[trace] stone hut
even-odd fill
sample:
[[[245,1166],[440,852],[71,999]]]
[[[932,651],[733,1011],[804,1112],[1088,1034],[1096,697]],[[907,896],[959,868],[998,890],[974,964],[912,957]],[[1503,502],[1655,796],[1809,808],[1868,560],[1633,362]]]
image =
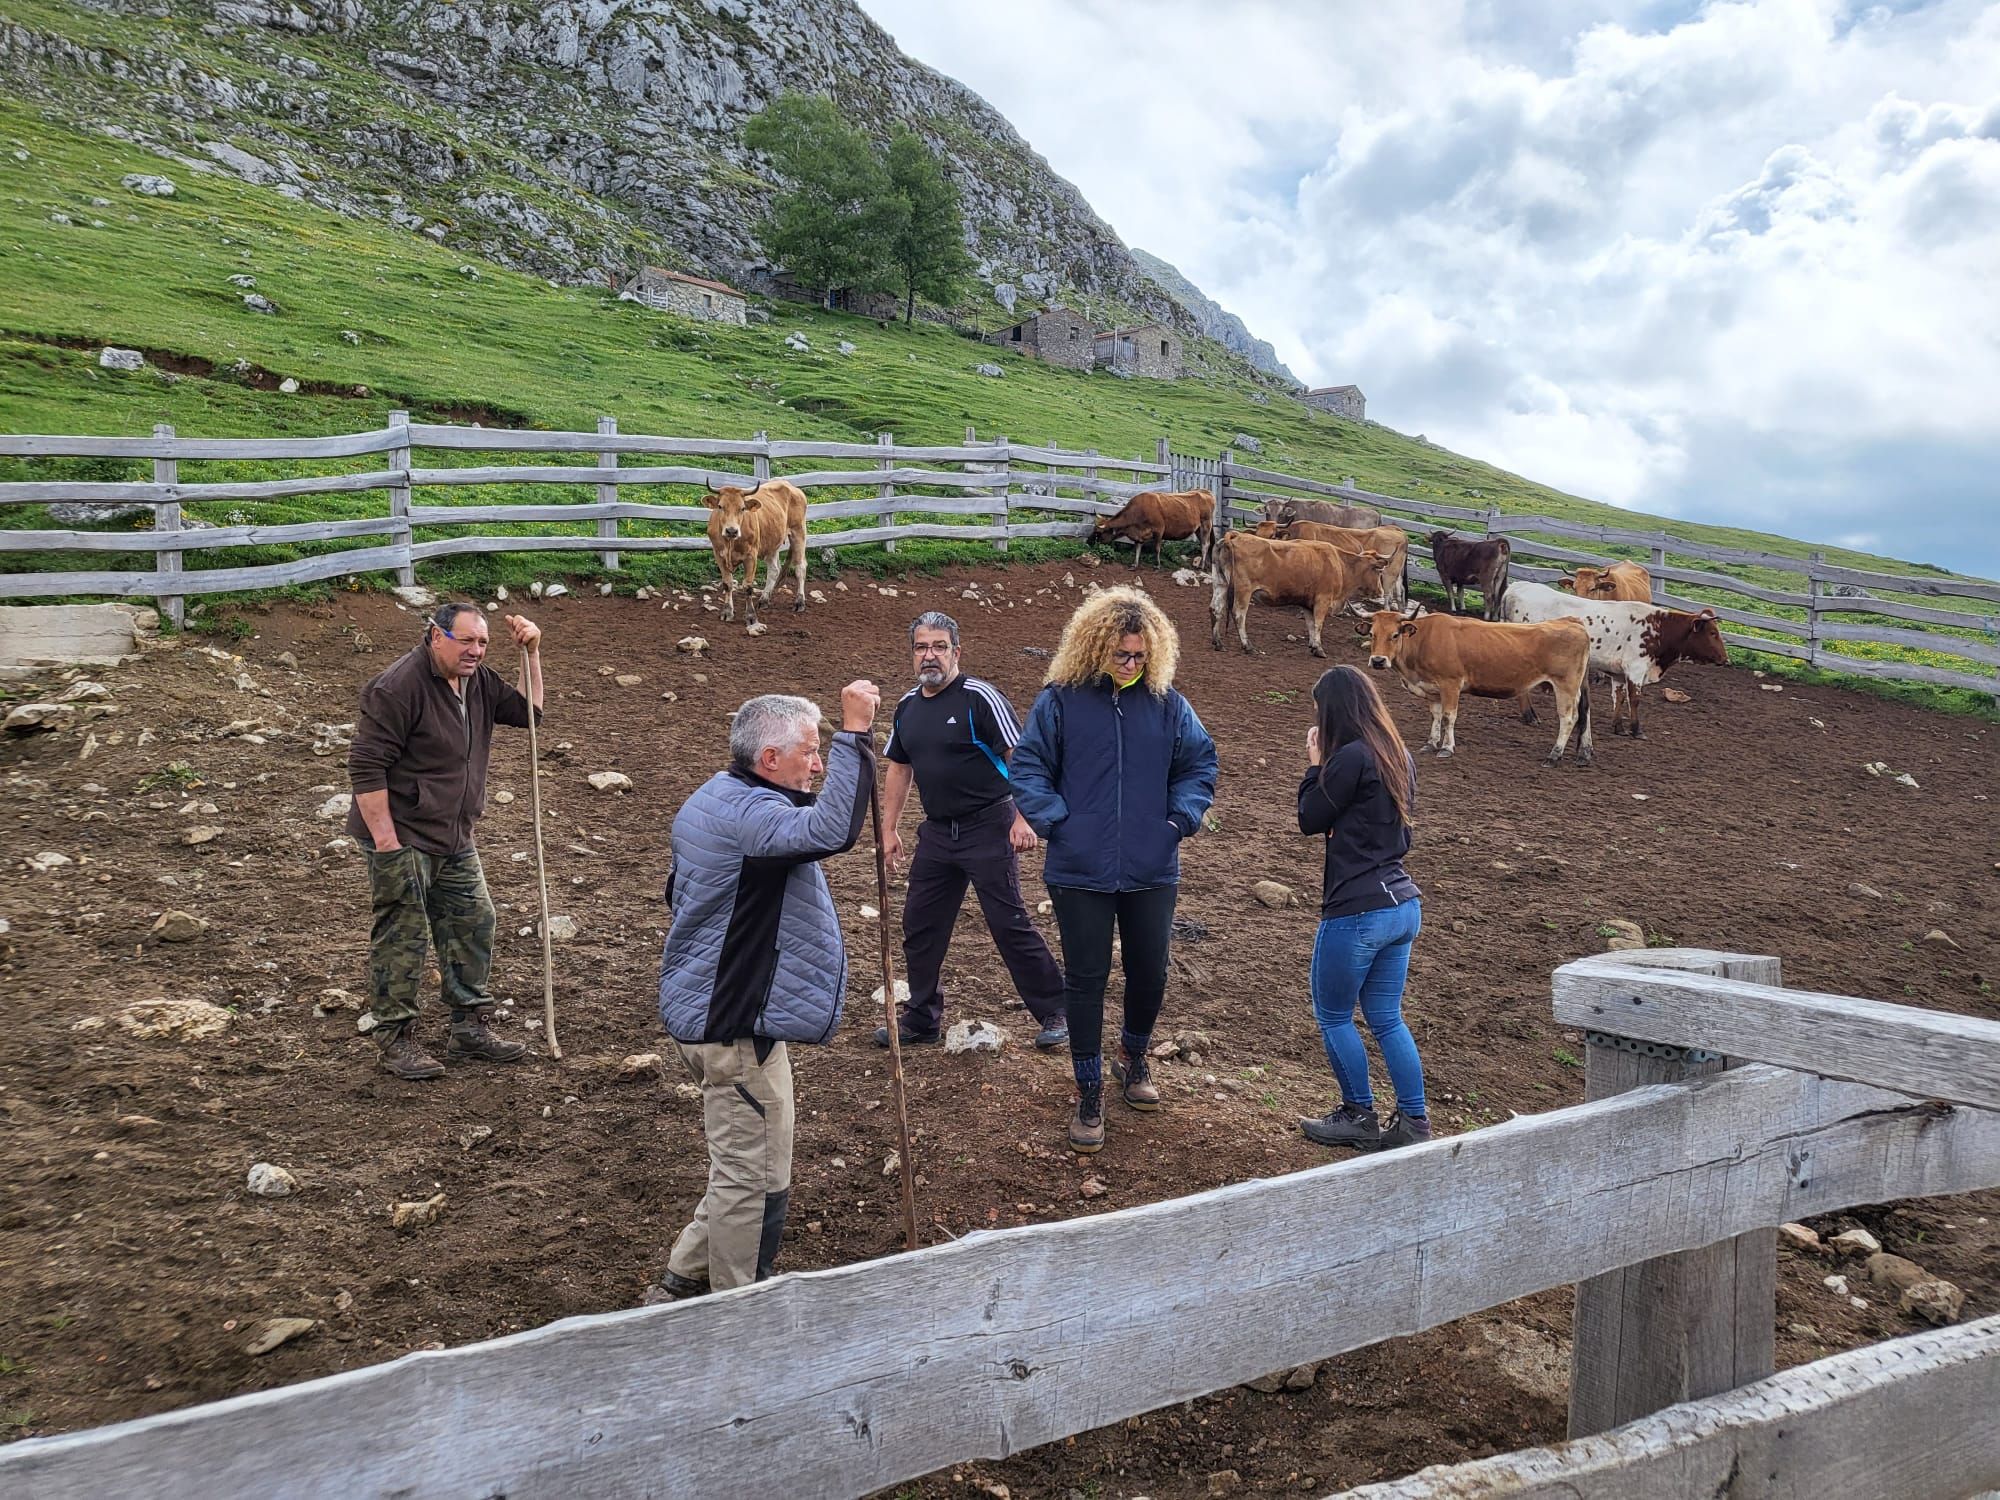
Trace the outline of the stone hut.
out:
[[[1090,370],[1094,357],[1094,336],[1090,325],[1080,313],[1056,305],[987,336],[987,342],[1009,347],[1050,364],[1077,370]]]
[[[1151,323],[1129,328],[1118,328],[1097,332],[1093,339],[1093,365],[1130,375],[1173,380],[1185,374],[1183,341],[1176,331],[1163,324]]]
[[[622,288],[620,295],[658,309],[698,320],[743,325],[747,322],[746,300],[743,294],[722,283],[647,265]]]
[[[1311,408],[1358,421],[1365,421],[1365,397],[1358,385],[1346,384],[1336,386],[1317,388],[1307,391],[1301,399]]]

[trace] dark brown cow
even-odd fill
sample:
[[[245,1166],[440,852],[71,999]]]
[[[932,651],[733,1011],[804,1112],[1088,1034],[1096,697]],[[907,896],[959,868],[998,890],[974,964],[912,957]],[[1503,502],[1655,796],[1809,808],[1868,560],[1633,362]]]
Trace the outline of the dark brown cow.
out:
[[[1267,519],[1254,528],[1257,535],[1269,539],[1323,541],[1353,554],[1373,549],[1387,560],[1383,596],[1374,602],[1385,608],[1402,609],[1407,603],[1408,535],[1399,527],[1386,525],[1367,528],[1348,528],[1310,521],[1299,521],[1283,524]]]
[[[1184,492],[1146,491],[1132,497],[1115,516],[1098,516],[1092,534],[1093,542],[1128,540],[1134,545],[1134,567],[1136,571],[1144,545],[1150,542],[1156,545],[1156,563],[1163,567],[1163,545],[1166,540],[1197,539],[1199,566],[1207,567],[1211,553],[1215,502],[1213,493],[1203,488]]]
[[[1565,619],[1533,624],[1495,623],[1439,614],[1412,616],[1382,610],[1371,617],[1370,665],[1377,670],[1392,669],[1412,692],[1431,701],[1432,731],[1426,747],[1444,758],[1455,752],[1455,723],[1461,695],[1516,698],[1545,683],[1554,690],[1560,715],[1558,737],[1547,761],[1559,763],[1573,727],[1580,726],[1576,760],[1585,765],[1593,758],[1587,685],[1590,635],[1581,621]]]
[[[1436,569],[1447,590],[1450,607],[1454,612],[1464,612],[1464,592],[1468,587],[1478,589],[1483,596],[1485,620],[1499,620],[1501,600],[1507,586],[1511,545],[1505,537],[1476,540],[1457,537],[1446,531],[1436,531],[1427,538]]]
[[[1312,655],[1323,657],[1322,628],[1327,615],[1339,612],[1356,597],[1374,597],[1381,592],[1387,560],[1373,551],[1351,554],[1322,542],[1269,540],[1236,530],[1217,539],[1214,550],[1211,604],[1213,648],[1221,650],[1224,618],[1232,618],[1243,650],[1250,653],[1246,619],[1253,600],[1279,605],[1302,605],[1310,611],[1309,644]]]
[[[757,626],[757,567],[760,560],[768,566],[760,600],[767,605],[775,591],[779,551],[789,542],[795,594],[794,611],[804,611],[806,599],[806,496],[787,480],[769,479],[750,491],[730,485],[710,492],[703,498],[710,511],[707,532],[727,594],[721,620],[735,620],[736,568],[744,567],[747,625]]]
[[[1306,521],[1351,528],[1371,528],[1383,525],[1382,514],[1373,507],[1300,499],[1266,501],[1262,516],[1283,526],[1298,521]]]

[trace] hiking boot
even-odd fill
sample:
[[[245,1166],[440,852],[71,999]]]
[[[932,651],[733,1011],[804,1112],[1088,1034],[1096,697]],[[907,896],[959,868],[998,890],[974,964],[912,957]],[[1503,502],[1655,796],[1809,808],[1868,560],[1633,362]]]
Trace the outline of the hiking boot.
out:
[[[1079,1097],[1073,1117],[1069,1125],[1067,1139],[1070,1149],[1081,1154],[1093,1154],[1102,1149],[1105,1137],[1105,1130],[1101,1099],[1101,1084],[1078,1085]]]
[[[656,1283],[646,1288],[642,1298],[642,1305],[650,1306],[704,1295],[711,1290],[708,1280],[684,1277],[667,1270],[662,1272]]]
[[[1383,1141],[1381,1125],[1374,1109],[1344,1103],[1322,1118],[1303,1118],[1299,1121],[1300,1129],[1307,1139],[1321,1145],[1376,1149]]]
[[[1032,1042],[1036,1050],[1049,1053],[1067,1047],[1069,1036],[1066,1020],[1058,1018],[1041,1027]]]
[[[1427,1116],[1417,1117],[1406,1116],[1400,1111],[1395,1111],[1380,1136],[1379,1149],[1388,1150],[1428,1142],[1432,1139],[1432,1131]]]
[[[378,1041],[381,1067],[397,1078],[407,1081],[425,1081],[441,1077],[446,1070],[443,1065],[425,1051],[414,1037],[412,1023],[405,1022],[387,1029]]]
[[[898,1020],[898,1041],[900,1046],[927,1045],[941,1041],[941,1032],[920,1032],[910,1029],[904,1021]],[[885,1025],[875,1029],[873,1037],[876,1046],[886,1049],[890,1046],[889,1029]]]
[[[483,1008],[454,1016],[449,1033],[447,1055],[453,1058],[470,1058],[499,1063],[519,1061],[527,1052],[526,1044],[503,1040],[490,1030],[487,1023],[490,1012]]]
[[[1154,1111],[1160,1108],[1160,1095],[1156,1085],[1151,1082],[1149,1060],[1142,1054],[1121,1053],[1120,1061],[1112,1063],[1112,1076],[1122,1084],[1122,1097],[1129,1107],[1141,1111]]]

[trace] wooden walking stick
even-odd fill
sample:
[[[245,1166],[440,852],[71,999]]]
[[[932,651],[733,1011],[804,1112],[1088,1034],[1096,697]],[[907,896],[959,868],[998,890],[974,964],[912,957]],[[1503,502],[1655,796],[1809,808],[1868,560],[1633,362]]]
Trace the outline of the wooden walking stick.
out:
[[[531,793],[534,825],[536,866],[540,899],[545,1029],[550,1056],[557,1061],[563,1058],[557,1035],[553,994],[551,920],[547,890],[543,830],[542,801],[540,796],[538,742],[532,680],[528,664],[529,652],[523,651],[520,665],[523,693],[529,700],[529,725],[531,760]]]
[[[898,1121],[901,1186],[906,1250],[918,1249],[914,1187],[914,1171],[902,1065],[889,920],[888,876],[879,786],[871,777],[871,811],[876,851],[878,897],[878,932],[890,1058],[891,1089]]]

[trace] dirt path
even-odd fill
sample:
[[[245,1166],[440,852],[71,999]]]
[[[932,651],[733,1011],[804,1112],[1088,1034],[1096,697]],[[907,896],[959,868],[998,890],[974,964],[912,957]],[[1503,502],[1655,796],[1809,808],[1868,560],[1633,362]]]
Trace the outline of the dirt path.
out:
[[[962,620],[969,669],[998,682],[1024,710],[1081,587],[1128,574],[1059,564],[836,589],[754,641],[691,604],[571,596],[526,606],[548,629],[553,699],[545,731],[552,898],[581,928],[556,954],[566,1060],[403,1087],[377,1071],[352,1012],[314,1013],[325,989],[364,990],[365,879],[315,809],[346,785],[341,749],[314,754],[315,725],[351,720],[358,685],[417,637],[417,619],[378,594],[248,613],[240,663],[208,655],[199,637],[101,675],[117,714],[0,746],[14,853],[0,891],[0,987],[11,1032],[0,1062],[0,1404],[10,1437],[108,1422],[634,1303],[703,1183],[699,1114],[666,1077],[620,1082],[618,1059],[663,1047],[653,1002],[671,812],[723,756],[725,717],[751,691],[805,691],[829,705],[853,675],[903,682],[907,619],[938,606]],[[1788,983],[2000,1017],[2000,835],[1994,727],[1834,690],[1763,683],[1746,670],[1681,670],[1684,706],[1649,695],[1645,742],[1600,737],[1595,769],[1541,765],[1551,732],[1470,703],[1454,762],[1422,764],[1421,825],[1410,865],[1427,898],[1408,1002],[1440,1128],[1457,1131],[1579,1100],[1581,1042],[1549,1019],[1550,970],[1599,947],[1602,919],[1632,918],[1659,941],[1783,955]],[[1181,683],[1221,745],[1220,831],[1189,846],[1181,908],[1208,936],[1182,946],[1160,1033],[1196,1032],[1199,1060],[1162,1066],[1167,1109],[1144,1120],[1113,1105],[1108,1148],[1086,1168],[1057,1145],[1071,1094],[1064,1060],[1038,1057],[975,911],[963,920],[948,977],[953,1016],[997,1017],[1011,1042],[998,1058],[911,1057],[921,1208],[931,1237],[1115,1208],[1321,1163],[1292,1120],[1330,1105],[1330,1081],[1304,996],[1318,853],[1290,821],[1314,662],[1295,612],[1256,611],[1254,659],[1207,649],[1206,591],[1144,576],[1187,636]],[[1235,1468],[1251,1488],[1332,1487],[1561,1436],[1569,1296],[1554,1293],[1331,1362],[1303,1394],[1229,1392],[1011,1460],[957,1471],[1026,1494],[1206,1495],[1208,1473]],[[800,1050],[800,1134],[786,1267],[838,1264],[895,1248],[897,1202],[881,1165],[894,1135],[860,947],[851,1015],[832,1048]],[[480,843],[504,927],[495,985],[524,1020],[540,1010],[525,737],[501,735]],[[2000,1310],[2000,1194],[1855,1217],[1968,1292],[1967,1318]],[[1783,1362],[1908,1331],[1890,1305],[1854,1309],[1820,1285],[1829,1265],[1788,1261],[1778,1297]],[[140,1040],[114,1019],[129,1001],[200,998],[235,1012],[226,1030],[196,1041]],[[261,1319],[318,1318],[319,1330],[259,1359],[242,1349]],[[390,1203],[445,1192],[443,1221],[413,1237],[391,1232]],[[282,1201],[248,1196],[244,1174],[258,1160],[286,1166],[303,1190]],[[829,867],[845,912],[873,893],[865,849]],[[177,907],[211,924],[192,942],[147,940],[154,918]],[[1267,911],[1247,893],[1264,876],[1298,888],[1300,908]],[[1417,742],[1428,715],[1398,689],[1391,710]],[[595,793],[585,776],[609,768],[631,776],[633,793]],[[1861,770],[1871,760],[1914,775],[1916,790]],[[690,632],[715,643],[700,661],[674,650]],[[1334,660],[1358,660],[1351,633],[1334,630]],[[74,861],[38,872],[23,861],[44,850]]]

